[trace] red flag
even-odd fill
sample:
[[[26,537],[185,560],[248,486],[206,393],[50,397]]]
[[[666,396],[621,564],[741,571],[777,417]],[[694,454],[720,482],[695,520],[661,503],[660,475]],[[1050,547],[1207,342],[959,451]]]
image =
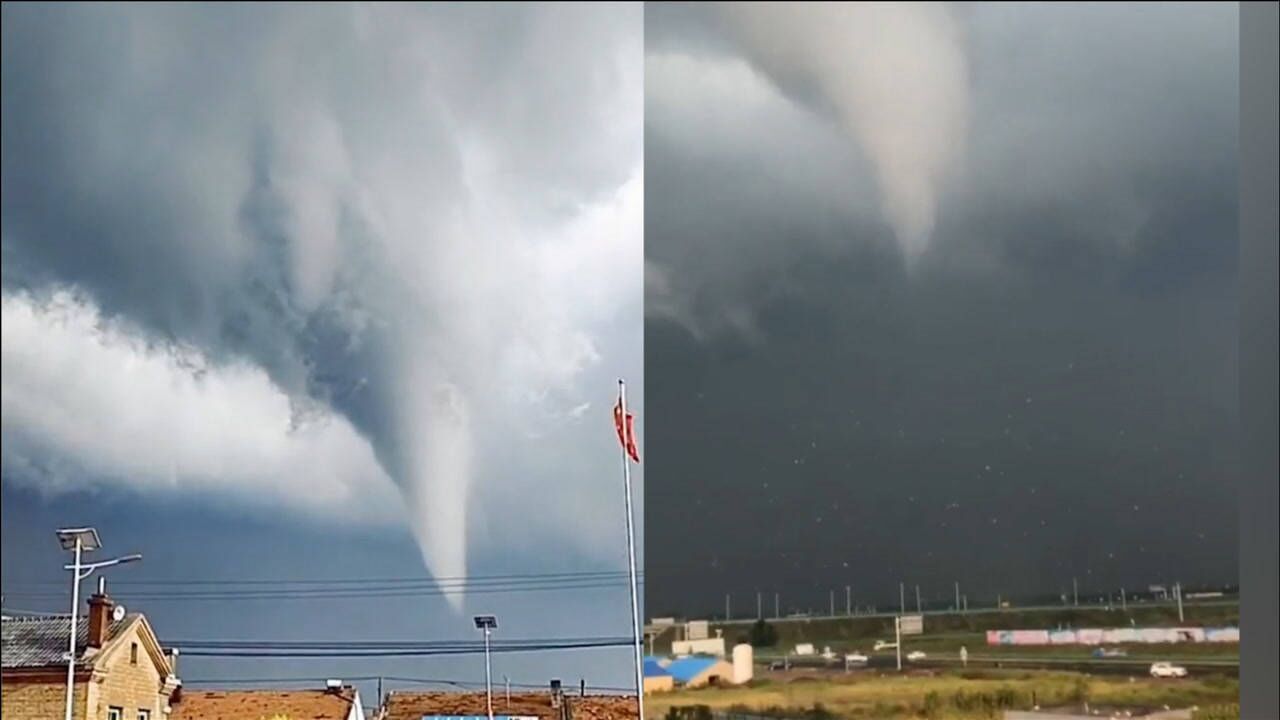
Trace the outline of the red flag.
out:
[[[613,409],[616,430],[621,446],[633,462],[640,463],[640,459],[634,433],[634,415],[628,412],[624,415],[621,396],[619,398]]]

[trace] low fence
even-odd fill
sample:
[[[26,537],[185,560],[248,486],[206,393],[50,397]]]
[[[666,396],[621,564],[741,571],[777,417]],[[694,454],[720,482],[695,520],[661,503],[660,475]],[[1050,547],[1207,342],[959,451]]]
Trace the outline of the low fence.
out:
[[[1021,646],[1130,644],[1198,643],[1239,643],[1239,628],[1233,627],[1214,628],[1188,627],[1172,628],[1127,628],[1060,630],[997,630],[987,631],[987,645],[992,646],[1016,645]]]

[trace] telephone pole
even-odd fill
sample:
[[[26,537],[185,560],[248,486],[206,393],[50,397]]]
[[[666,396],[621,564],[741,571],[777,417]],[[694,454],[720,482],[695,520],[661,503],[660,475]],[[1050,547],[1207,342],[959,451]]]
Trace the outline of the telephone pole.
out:
[[[725,620],[731,620],[731,615],[730,594],[726,592],[725,599]]]
[[[829,595],[829,600],[830,606],[829,617],[835,617],[835,609],[834,590],[830,590]]]
[[[1077,578],[1073,577],[1072,581],[1073,589],[1073,605],[1078,607],[1078,585]]]
[[[920,589],[919,585],[916,585],[915,588],[916,604],[917,608],[917,614],[922,614],[922,607]]]
[[[899,615],[905,614],[905,584],[902,582],[900,582],[899,591],[900,589],[900,596]]]
[[[1180,582],[1176,582],[1175,585],[1175,589],[1177,604],[1179,619],[1180,624],[1185,621],[1184,615],[1183,604],[1182,590]]]
[[[959,584],[957,580],[955,583],[955,603],[954,607],[956,612],[960,612],[960,595]]]
[[[846,584],[846,615],[851,616],[852,614],[851,591],[851,587]]]

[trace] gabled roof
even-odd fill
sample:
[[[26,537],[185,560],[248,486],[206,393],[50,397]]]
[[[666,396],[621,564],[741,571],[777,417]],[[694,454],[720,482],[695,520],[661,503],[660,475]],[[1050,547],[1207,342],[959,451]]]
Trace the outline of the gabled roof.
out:
[[[692,680],[722,660],[714,657],[696,656],[690,656],[677,659],[667,666],[666,670],[679,682],[686,683]]]
[[[387,698],[382,717],[386,720],[420,720],[425,716],[484,716],[487,712],[485,693],[437,692],[392,692]],[[633,720],[639,716],[635,696],[590,695],[583,697],[567,692],[563,697],[571,707],[573,720]],[[560,720],[559,710],[552,707],[550,693],[512,693],[510,703],[506,701],[505,694],[494,696],[494,714],[506,716],[532,716],[548,720]]]
[[[70,615],[53,615],[36,617],[4,617],[0,622],[0,666],[4,669],[33,669],[60,666],[65,668]],[[77,660],[85,658],[87,649],[88,619],[82,616],[77,623]],[[121,630],[129,625],[139,615],[129,614],[120,620],[112,622],[108,628],[107,642],[112,641]],[[92,649],[95,655],[98,649]]]
[[[344,687],[339,690],[269,690],[183,691],[177,701],[171,703],[172,711],[169,720],[257,720],[261,718],[272,718],[279,715],[298,720],[347,720],[354,704],[358,703],[358,694],[352,687]]]

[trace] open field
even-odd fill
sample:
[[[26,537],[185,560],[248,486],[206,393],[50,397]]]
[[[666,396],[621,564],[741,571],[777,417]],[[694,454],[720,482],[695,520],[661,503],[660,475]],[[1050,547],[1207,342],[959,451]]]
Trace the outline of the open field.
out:
[[[747,686],[689,690],[646,696],[647,711],[657,716],[688,718],[706,717],[706,712],[748,714],[796,718],[858,718],[964,720],[998,718],[1004,710],[1089,704],[1095,707],[1142,709],[1203,707],[1224,708],[1238,702],[1238,683],[1234,678],[1213,675],[1177,680],[1098,676],[1065,672],[982,670],[962,671],[915,671],[903,674],[866,672],[831,678],[798,677],[785,681],[761,679]]]

